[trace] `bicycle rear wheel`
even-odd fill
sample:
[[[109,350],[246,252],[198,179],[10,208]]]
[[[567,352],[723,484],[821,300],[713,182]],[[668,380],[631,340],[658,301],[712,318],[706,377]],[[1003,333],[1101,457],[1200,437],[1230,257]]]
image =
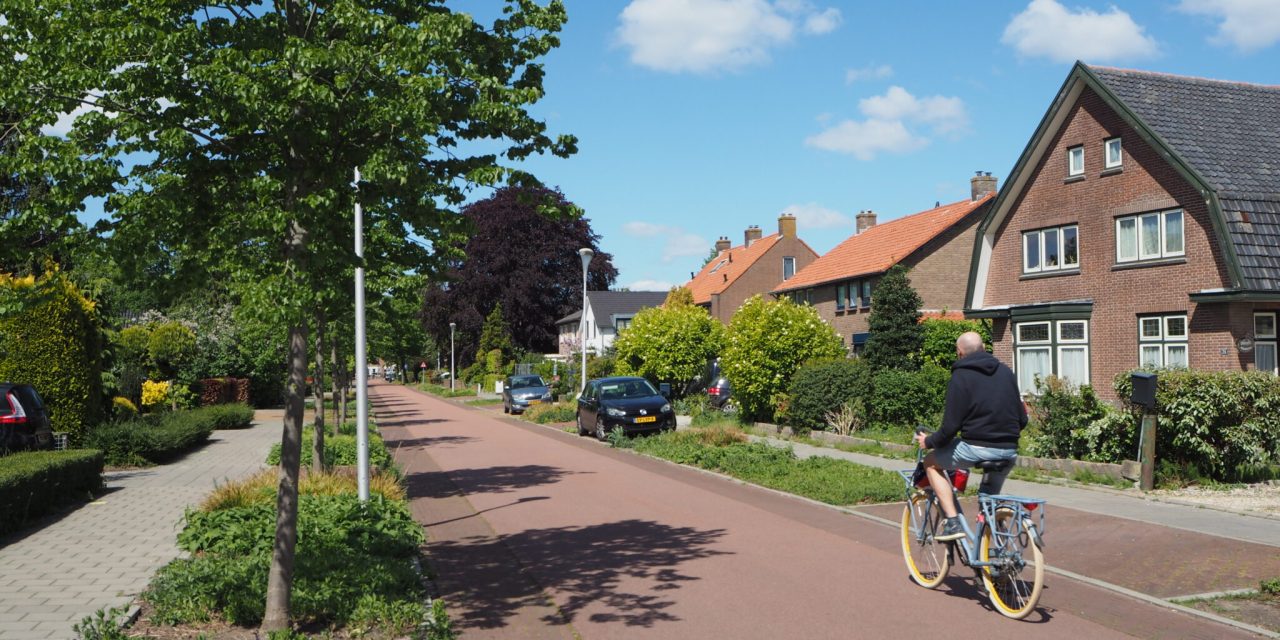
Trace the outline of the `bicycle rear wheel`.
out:
[[[994,520],[989,522],[980,543],[980,557],[982,561],[996,563],[983,568],[982,579],[992,603],[1001,614],[1013,619],[1024,619],[1035,607],[1041,594],[1044,580],[1044,563],[1042,551],[1034,541],[1034,532],[1029,529],[1029,522],[1015,518],[1013,509],[997,509]]]
[[[916,492],[904,507],[901,525],[902,548],[907,567],[913,580],[919,585],[929,589],[936,588],[944,579],[949,569],[950,559],[947,543],[936,541],[936,534],[942,528],[943,520],[941,509],[922,492]]]

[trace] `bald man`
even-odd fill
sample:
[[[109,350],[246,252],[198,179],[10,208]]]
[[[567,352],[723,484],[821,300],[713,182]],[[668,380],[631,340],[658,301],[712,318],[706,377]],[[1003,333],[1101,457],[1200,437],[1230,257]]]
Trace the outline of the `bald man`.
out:
[[[964,538],[964,530],[959,520],[952,488],[943,471],[953,469],[966,469],[981,461],[1015,460],[1021,431],[1028,420],[1013,372],[983,348],[982,338],[976,332],[966,332],[957,339],[956,348],[958,359],[952,366],[952,373],[947,390],[942,424],[939,430],[931,434],[916,434],[916,441],[921,448],[933,449],[923,461],[931,485],[947,518],[941,533],[936,539],[942,541]],[[1007,471],[999,478],[984,478],[983,486],[998,492]]]

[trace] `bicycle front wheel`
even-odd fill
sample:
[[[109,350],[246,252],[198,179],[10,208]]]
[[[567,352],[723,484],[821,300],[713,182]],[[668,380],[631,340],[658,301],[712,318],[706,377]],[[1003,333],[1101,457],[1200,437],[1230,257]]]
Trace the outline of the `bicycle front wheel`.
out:
[[[950,561],[947,544],[936,540],[936,535],[943,525],[941,509],[922,492],[916,492],[905,505],[901,525],[902,546],[905,562],[913,580],[919,585],[929,589],[936,588],[943,580],[948,572]]]
[[[998,509],[992,522],[988,523],[980,543],[980,556],[982,561],[994,564],[983,568],[982,575],[983,582],[992,603],[1001,614],[1013,619],[1023,619],[1035,608],[1042,591],[1044,579],[1044,563],[1042,551],[1035,541],[1035,532],[1030,529],[1030,523],[1016,518],[1012,509]]]

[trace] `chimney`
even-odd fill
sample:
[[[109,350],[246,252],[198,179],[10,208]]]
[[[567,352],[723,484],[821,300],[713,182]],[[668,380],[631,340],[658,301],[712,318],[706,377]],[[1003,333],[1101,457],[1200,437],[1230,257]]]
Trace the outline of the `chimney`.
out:
[[[751,225],[745,230],[744,234],[745,246],[749,246],[762,237],[762,231],[758,225]]]
[[[975,176],[970,179],[971,183],[971,200],[976,201],[989,193],[993,193],[997,191],[997,178],[993,177],[990,172],[977,171]]]
[[[729,240],[726,236],[722,236],[715,242],[715,248],[718,254],[731,248],[731,244]]]
[[[856,233],[859,234],[867,230],[876,225],[876,214],[870,210],[866,210],[864,211],[860,211],[856,216]]]
[[[779,235],[784,238],[795,238],[797,234],[797,223],[794,215],[788,213],[784,213],[778,217],[778,227]]]

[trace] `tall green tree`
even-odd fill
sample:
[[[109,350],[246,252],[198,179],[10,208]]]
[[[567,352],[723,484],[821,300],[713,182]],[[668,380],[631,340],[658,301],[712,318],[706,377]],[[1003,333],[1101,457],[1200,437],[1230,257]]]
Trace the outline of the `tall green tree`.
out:
[[[921,311],[921,299],[911,284],[906,267],[900,264],[892,267],[876,283],[871,312],[868,319],[870,335],[868,339],[864,356],[873,370],[894,369],[914,370],[919,367],[924,334],[920,325]]]
[[[485,320],[480,337],[476,360],[481,362],[490,351],[497,350],[501,352],[504,360],[509,360],[514,354],[514,348],[509,329],[503,315],[501,302],[495,304],[492,310]]]
[[[288,373],[276,526],[263,630],[287,628],[297,523],[297,490],[308,328],[320,291],[340,287],[330,279],[354,266],[352,168],[364,171],[359,193],[371,230],[386,229],[385,237],[413,235],[424,243],[367,244],[366,260],[396,263],[423,271],[449,256],[425,247],[456,247],[462,219],[452,211],[474,186],[534,182],[509,166],[535,153],[572,154],[576,144],[571,137],[552,138],[528,109],[543,96],[541,57],[558,44],[556,33],[567,18],[560,1],[506,0],[502,17],[485,25],[437,0],[227,2],[215,5],[179,0],[130,1],[0,0],[1,105],[21,116],[21,126],[6,128],[14,153],[0,154],[0,174],[48,182],[48,192],[19,211],[20,218],[53,230],[73,228],[85,197],[106,196],[107,217],[94,230],[109,237],[124,270],[134,261],[172,255],[176,277],[198,278],[220,269],[227,273],[249,309],[287,326]],[[36,133],[77,109],[84,110],[64,138]]]

